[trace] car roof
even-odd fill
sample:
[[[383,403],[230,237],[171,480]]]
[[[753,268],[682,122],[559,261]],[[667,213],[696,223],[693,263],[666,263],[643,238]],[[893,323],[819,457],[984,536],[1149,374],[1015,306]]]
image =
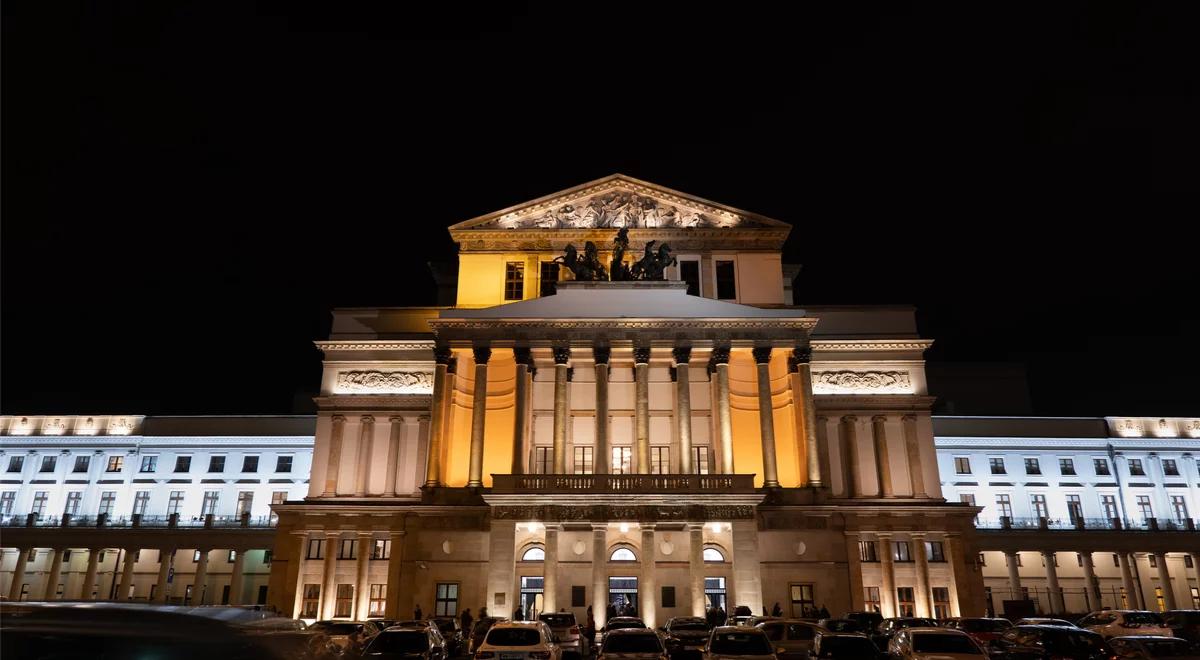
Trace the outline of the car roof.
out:
[[[724,632],[749,632],[763,634],[762,630],[756,627],[736,625],[728,625],[724,626],[719,626],[713,629],[713,633]]]
[[[965,632],[952,629],[937,627],[912,627],[904,629],[906,633],[912,634],[916,633],[925,634],[942,634],[968,636]]]
[[[1148,640],[1161,641],[1182,641],[1186,642],[1186,640],[1177,637],[1161,635],[1128,635],[1124,636],[1116,636],[1109,639],[1111,640],[1150,641]]]
[[[668,623],[676,621],[680,622],[691,621],[706,622],[706,619],[702,617],[690,616],[682,616],[680,617],[672,617],[668,622]]]
[[[620,635],[657,635],[655,631],[648,628],[624,628],[620,629],[614,630],[606,634],[615,636]]]
[[[539,629],[544,622],[538,621],[520,621],[516,622],[510,621],[498,621],[493,628],[526,628]]]
[[[384,632],[418,632],[427,634],[431,631],[428,627],[422,626],[417,626],[395,625],[385,629]]]
[[[778,623],[789,624],[804,624],[817,627],[820,627],[819,624],[810,619],[792,618],[772,618],[772,619],[761,621],[758,625]]]

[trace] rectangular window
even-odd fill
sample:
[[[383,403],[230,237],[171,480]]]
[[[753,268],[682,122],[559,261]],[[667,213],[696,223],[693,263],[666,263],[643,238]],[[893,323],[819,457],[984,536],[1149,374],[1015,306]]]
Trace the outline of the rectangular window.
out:
[[[57,456],[43,456],[39,472],[44,473],[49,473],[54,472],[57,462]]]
[[[338,559],[351,560],[356,558],[357,541],[354,539],[340,539]]]
[[[970,457],[955,457],[954,460],[955,464],[956,474],[965,475],[971,474]]]
[[[253,500],[254,493],[251,491],[240,491],[238,494],[238,498],[235,512],[235,516],[240,519],[243,514],[247,514],[252,512]]]
[[[208,471],[210,473],[224,473],[226,456],[211,456]]]
[[[236,550],[229,550],[227,556],[227,563],[233,563],[236,559]]]
[[[1039,494],[1035,494],[1031,496],[1031,503],[1035,518],[1048,518],[1048,508],[1045,495]]]
[[[74,473],[86,473],[90,466],[90,456],[82,455],[77,457],[76,455],[73,470]]]
[[[1147,557],[1150,568],[1157,568],[1157,560],[1156,556],[1152,554],[1148,554]]]
[[[717,290],[717,299],[722,300],[733,300],[737,298],[736,289],[736,276],[735,261],[715,261],[715,266]]]
[[[1067,507],[1070,520],[1073,526],[1083,520],[1083,513],[1081,499],[1079,495],[1075,494],[1067,494],[1066,499]]]
[[[1111,475],[1109,465],[1106,458],[1095,458],[1093,461],[1096,475]]]
[[[859,541],[860,557],[860,561],[865,562],[879,562],[876,549],[876,543],[873,541]]]
[[[154,455],[142,457],[139,471],[143,473],[154,473],[156,470],[158,456]]]
[[[116,499],[116,491],[102,491],[98,513],[100,515],[110,516],[114,508]]]
[[[117,473],[123,471],[124,457],[118,455],[116,456],[109,456],[106,468],[106,473]]]
[[[1139,495],[1137,498],[1137,502],[1140,513],[1144,520],[1149,520],[1154,517],[1151,503],[1150,496],[1146,495]]]
[[[696,296],[700,296],[700,263],[696,260],[679,260],[680,279],[687,283],[686,295]]]
[[[1173,514],[1176,521],[1181,524],[1185,524],[1188,519],[1188,512],[1184,496],[1171,496],[1171,502]]]
[[[612,447],[612,459],[611,474],[629,474],[631,465],[631,453],[632,449],[629,447]]]
[[[670,474],[669,451],[669,447],[656,446],[651,448],[651,465],[650,474]]]
[[[945,562],[946,560],[944,553],[944,543],[940,541],[932,541],[926,542],[926,546],[928,561],[933,562]]]
[[[989,458],[990,473],[994,475],[1001,475],[1006,474],[1006,468],[1003,458]]]
[[[789,586],[792,616],[797,617],[812,616],[815,611],[815,606],[814,585],[810,583],[794,583]]]
[[[23,470],[24,456],[11,456],[8,465],[7,472],[12,473],[18,473]]]
[[[179,473],[185,473],[190,472],[191,456],[178,456],[176,462],[174,472]]]
[[[285,503],[287,496],[287,491],[274,491],[272,494],[271,504],[274,505]],[[278,520],[278,514],[275,513],[272,505],[272,510],[270,514],[271,524],[275,524]]]
[[[134,504],[132,513],[136,515],[144,515],[147,508],[150,496],[150,491],[136,491]]]
[[[1155,596],[1159,612],[1166,612],[1166,607],[1165,600],[1162,587],[1155,587]]]
[[[82,498],[82,491],[74,491],[68,493],[64,510],[64,514],[74,516],[78,514]]]
[[[435,593],[435,616],[457,616],[458,595],[459,587],[458,583],[437,583]]]
[[[504,301],[523,300],[523,290],[524,262],[507,262],[505,266],[505,278]]]
[[[552,448],[548,447],[535,447],[534,452],[534,472],[537,474],[548,474],[552,472]]]
[[[215,516],[219,498],[219,491],[205,491],[202,505],[201,516],[214,515]]]
[[[705,446],[694,446],[693,449],[694,454],[693,459],[693,472],[696,474],[710,474],[710,469],[709,448]]]
[[[313,619],[318,618],[318,610],[320,598],[320,584],[305,584],[303,591],[303,600],[302,605],[301,618]]]
[[[573,468],[575,474],[589,474],[593,473],[593,447],[587,446],[576,446],[574,449],[574,457]]]
[[[306,556],[306,559],[324,559],[325,539],[310,539],[308,545]]]
[[[1059,458],[1060,472],[1063,475],[1069,475],[1071,476],[1076,475],[1073,459],[1067,458]]]
[[[910,587],[897,587],[897,596],[899,616],[904,617],[913,617],[915,610],[914,588]]]
[[[661,595],[660,606],[667,608],[675,608],[675,586],[661,586]]]
[[[271,564],[273,557],[273,550],[269,549],[265,549],[263,552],[262,564],[269,566]]]
[[[337,618],[346,618],[350,617],[352,609],[354,597],[354,584],[337,584],[334,617]]]
[[[1164,475],[1169,476],[1178,476],[1179,473],[1176,461],[1172,459],[1163,459],[1162,463]]]
[[[386,584],[376,584],[370,584],[368,611],[368,617],[381,617],[384,615],[386,602]]]
[[[1146,476],[1140,459],[1129,459],[1129,472],[1131,476]]]
[[[908,541],[895,541],[893,544],[893,559],[897,562],[909,562],[913,561]]]
[[[1102,495],[1101,498],[1102,507],[1106,518],[1110,520],[1119,518],[1117,502],[1114,495]]]
[[[1200,609],[1200,588],[1194,587],[1190,587],[1190,593],[1193,604],[1193,609]]]
[[[167,512],[168,515],[179,514],[182,508],[184,500],[184,491],[171,491],[170,494]]]
[[[12,510],[15,503],[16,491],[4,491],[0,496],[0,516],[8,516],[12,514]]]
[[[1024,458],[1025,468],[1026,475],[1040,475],[1041,473],[1039,459],[1035,458]]]
[[[1007,494],[999,494],[996,498],[996,503],[999,515],[1004,518],[1012,519],[1012,510],[1010,496]]]
[[[572,607],[587,607],[586,598],[586,587],[579,585],[573,585],[571,589],[571,597]]]
[[[881,612],[880,587],[864,587],[864,603],[866,611],[871,612]]]
[[[373,539],[372,541],[371,560],[386,560],[390,558],[391,543],[391,539]]]
[[[949,588],[944,587],[932,587],[932,595],[934,603],[934,618],[943,620],[949,618],[950,608]]]
[[[244,456],[242,470],[243,473],[257,473],[259,461],[259,456]]]
[[[1112,556],[1113,566],[1115,567],[1119,567],[1120,565],[1120,561],[1119,556],[1117,553],[1113,553]],[[1080,562],[1081,560],[1081,555],[1080,557]]]
[[[544,261],[540,263],[539,294],[542,297],[556,295],[556,287],[559,277],[559,263]]]
[[[292,470],[293,457],[289,455],[285,456],[277,456],[276,473],[290,473]]]

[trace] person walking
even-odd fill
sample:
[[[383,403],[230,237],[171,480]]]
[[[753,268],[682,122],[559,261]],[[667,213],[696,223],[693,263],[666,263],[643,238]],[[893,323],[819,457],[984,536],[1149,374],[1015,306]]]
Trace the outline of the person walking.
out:
[[[461,627],[465,634],[470,634],[473,618],[470,613],[470,609],[466,607],[460,616]]]
[[[514,613],[514,621],[524,621],[524,614],[522,606],[518,605]]]
[[[423,614],[421,608],[418,603],[415,607],[413,616],[415,620],[420,620],[423,618]]]
[[[479,615],[479,619],[484,619],[488,617],[488,612],[486,606],[480,608]]]
[[[780,605],[777,601],[773,607],[770,615],[774,617],[781,617],[783,612]]]

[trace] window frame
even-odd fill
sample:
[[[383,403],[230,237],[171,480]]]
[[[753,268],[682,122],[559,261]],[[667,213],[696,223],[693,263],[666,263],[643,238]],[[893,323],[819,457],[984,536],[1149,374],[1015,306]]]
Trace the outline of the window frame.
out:
[[[1004,457],[989,457],[989,466],[991,475],[1006,475],[1007,473],[1006,463]]]
[[[257,473],[260,461],[260,455],[244,455],[241,472],[244,473]],[[253,462],[251,467],[249,462]]]
[[[212,474],[221,474],[225,473],[226,461],[227,456],[222,454],[220,455],[211,455],[208,467],[207,473]]]
[[[74,466],[73,464],[72,473],[86,473],[90,470],[91,460],[91,456],[86,454],[75,455]]]
[[[1059,462],[1060,474],[1067,476],[1078,476],[1075,468],[1073,458],[1059,458]]]
[[[1040,463],[1040,459],[1036,457],[1024,457],[1025,474],[1030,475],[1041,476],[1042,474]]]
[[[119,454],[108,456],[108,459],[105,471],[107,473],[119,473],[123,471],[124,465],[124,456]]]
[[[461,582],[435,582],[435,601],[434,616],[458,616],[458,609],[459,599],[461,595]],[[443,593],[443,587],[445,587],[444,594]],[[447,606],[443,607],[444,602]]]
[[[291,473],[294,463],[294,456],[289,454],[290,455],[278,455],[277,457],[275,471],[277,473]],[[286,461],[286,469],[283,469],[285,459]]]
[[[969,456],[954,456],[955,474],[960,475],[968,475],[972,474],[970,460]]]
[[[524,300],[524,283],[525,279],[524,275],[525,265],[524,261],[505,261],[504,273],[503,300],[506,302]]]

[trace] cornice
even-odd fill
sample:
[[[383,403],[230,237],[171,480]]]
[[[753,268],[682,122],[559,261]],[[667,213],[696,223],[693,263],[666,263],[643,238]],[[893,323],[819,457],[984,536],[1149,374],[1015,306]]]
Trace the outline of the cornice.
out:
[[[366,351],[409,350],[432,350],[435,342],[431,340],[418,340],[400,341],[388,340],[324,341],[315,341],[314,345],[320,350],[327,353],[331,351]]]
[[[428,412],[432,404],[432,396],[427,394],[410,394],[406,395],[388,394],[336,394],[320,396],[314,398],[319,410],[358,411],[397,410],[415,412]]]
[[[853,412],[871,410],[917,412],[929,412],[937,398],[932,396],[904,394],[879,394],[877,395],[815,395],[814,400],[818,414],[828,414],[843,411]]]
[[[883,340],[844,340],[812,339],[810,344],[814,352],[852,352],[875,351],[910,351],[915,350],[924,351],[934,344],[933,340],[922,339],[904,340],[899,341],[887,339]]]
[[[818,323],[816,318],[766,319],[582,319],[560,320],[526,319],[461,319],[443,318],[429,321],[434,330],[452,330],[524,328],[534,328],[558,330],[661,329],[736,330],[747,329],[780,329],[811,330]]]

